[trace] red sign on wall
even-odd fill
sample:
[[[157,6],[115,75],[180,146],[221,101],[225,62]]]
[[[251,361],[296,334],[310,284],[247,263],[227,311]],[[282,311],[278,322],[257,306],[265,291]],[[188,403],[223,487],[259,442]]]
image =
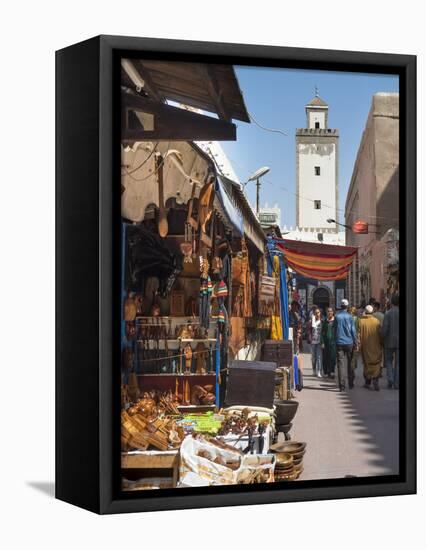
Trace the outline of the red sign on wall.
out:
[[[353,223],[352,227],[352,231],[357,234],[368,234],[368,223],[364,221],[360,220],[358,220]]]

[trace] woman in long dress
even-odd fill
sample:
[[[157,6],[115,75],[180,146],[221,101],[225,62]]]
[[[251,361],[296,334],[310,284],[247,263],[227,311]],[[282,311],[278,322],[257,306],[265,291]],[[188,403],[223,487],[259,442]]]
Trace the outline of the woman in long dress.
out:
[[[363,387],[370,388],[372,383],[375,390],[379,392],[379,380],[382,363],[382,351],[381,334],[380,329],[381,325],[379,320],[373,316],[373,307],[367,304],[364,314],[359,320],[359,335],[361,352],[364,368],[364,373],[365,383]]]

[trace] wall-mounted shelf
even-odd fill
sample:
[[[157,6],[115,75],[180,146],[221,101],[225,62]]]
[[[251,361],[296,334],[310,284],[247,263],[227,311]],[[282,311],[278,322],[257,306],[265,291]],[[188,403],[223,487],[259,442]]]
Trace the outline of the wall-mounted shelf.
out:
[[[182,319],[193,320],[197,320],[200,318],[197,316],[194,317],[190,315],[181,316],[161,315],[159,316],[136,316],[135,320],[140,319],[145,319],[149,320],[158,319]]]

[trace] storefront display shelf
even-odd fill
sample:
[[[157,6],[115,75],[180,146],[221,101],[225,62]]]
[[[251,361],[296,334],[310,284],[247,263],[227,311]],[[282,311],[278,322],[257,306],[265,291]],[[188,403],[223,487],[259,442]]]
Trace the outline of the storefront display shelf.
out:
[[[184,343],[193,342],[216,342],[216,338],[195,339],[179,339],[181,338],[175,339],[163,338],[160,338],[156,339],[138,339],[137,342],[149,342],[151,343],[162,342],[165,340],[168,342],[186,342]]]
[[[216,338],[206,338],[204,339],[180,339],[181,342],[216,342]]]
[[[190,315],[178,316],[165,315],[161,315],[159,316],[136,316],[135,320],[142,319],[152,320],[155,319],[185,319],[193,321],[199,319],[198,315],[194,317]]]
[[[213,410],[215,410],[215,405],[182,405],[177,407],[179,411],[183,413],[188,412],[188,413],[197,412],[207,412]]]

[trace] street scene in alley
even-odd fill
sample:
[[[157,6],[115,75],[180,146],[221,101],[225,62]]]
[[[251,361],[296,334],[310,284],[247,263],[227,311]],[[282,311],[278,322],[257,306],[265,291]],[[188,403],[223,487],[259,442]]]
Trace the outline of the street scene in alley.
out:
[[[183,62],[125,57],[121,61],[121,319],[121,488],[122,492],[212,486],[302,482],[312,480],[398,475],[399,465],[399,77],[387,75]]]

